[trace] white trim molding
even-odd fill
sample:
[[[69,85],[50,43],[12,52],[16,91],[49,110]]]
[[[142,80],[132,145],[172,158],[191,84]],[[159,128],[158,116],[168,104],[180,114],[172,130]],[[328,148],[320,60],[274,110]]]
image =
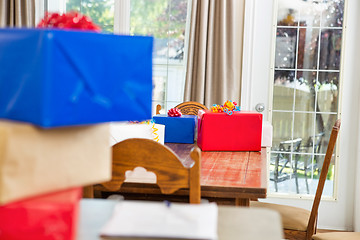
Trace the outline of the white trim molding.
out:
[[[130,32],[130,0],[115,0],[114,7],[114,33],[119,34],[123,34],[128,35]]]
[[[251,89],[252,73],[253,51],[254,29],[255,19],[254,21],[255,15],[255,1],[251,0],[245,0],[245,9],[244,24],[243,55],[242,68],[241,91],[241,108],[245,110],[250,110],[251,106]]]

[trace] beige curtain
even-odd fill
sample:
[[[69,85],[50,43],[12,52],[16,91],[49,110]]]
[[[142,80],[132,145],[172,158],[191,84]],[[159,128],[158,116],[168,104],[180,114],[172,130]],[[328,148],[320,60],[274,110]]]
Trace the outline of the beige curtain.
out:
[[[192,4],[189,43],[188,60],[184,96],[184,101],[196,101],[210,107],[214,104],[222,104],[227,100],[237,101],[239,104],[241,92],[241,77],[242,55],[243,29],[245,0],[193,0]]]
[[[0,0],[0,27],[35,27],[35,0]]]

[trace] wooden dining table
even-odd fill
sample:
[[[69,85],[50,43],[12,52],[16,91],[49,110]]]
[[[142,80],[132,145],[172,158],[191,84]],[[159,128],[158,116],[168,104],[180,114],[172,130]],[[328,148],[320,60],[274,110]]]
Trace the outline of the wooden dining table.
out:
[[[235,152],[223,151],[203,151],[201,155],[201,198],[222,205],[249,206],[250,199],[266,198],[267,194],[267,174],[268,170],[267,163],[267,149],[262,147],[261,151],[239,151]],[[158,186],[153,184],[125,182],[121,187],[118,193],[122,195],[127,199],[156,200],[162,200],[162,195]],[[165,145],[174,151],[180,158],[186,166],[191,161],[189,155],[190,151],[194,146],[194,144],[166,143]],[[187,189],[180,189],[166,198],[172,201],[187,201],[189,193]],[[97,190],[106,191],[100,185]]]
[[[229,204],[239,206],[248,206],[250,199],[266,198],[267,192],[267,149],[262,147],[261,151],[202,151],[201,158],[201,177],[200,181],[201,185],[201,198],[207,198],[211,201],[215,201],[219,203]],[[165,144],[174,151],[184,162],[190,160],[189,153],[194,144],[189,144],[167,143]]]

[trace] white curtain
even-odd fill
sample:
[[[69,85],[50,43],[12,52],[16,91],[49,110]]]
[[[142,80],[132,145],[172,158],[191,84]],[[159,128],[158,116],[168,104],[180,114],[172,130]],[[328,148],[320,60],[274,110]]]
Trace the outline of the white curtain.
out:
[[[214,104],[223,104],[226,100],[230,100],[239,102],[241,90],[242,43],[243,35],[244,7],[245,0],[192,0],[190,35],[187,70],[184,97],[184,101],[195,101],[204,104],[209,108]]]
[[[35,0],[0,0],[0,27],[35,27]]]

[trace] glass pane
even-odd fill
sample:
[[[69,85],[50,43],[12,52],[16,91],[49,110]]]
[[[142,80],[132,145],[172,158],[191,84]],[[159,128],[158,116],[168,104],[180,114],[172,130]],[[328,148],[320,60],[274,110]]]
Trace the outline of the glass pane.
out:
[[[271,192],[278,192],[287,193],[291,191],[293,181],[292,180],[293,172],[291,164],[291,154],[283,153],[273,153],[271,154],[270,169],[270,182],[269,186]]]
[[[293,125],[292,113],[280,112],[273,112],[272,118],[273,130],[273,142],[272,146],[273,146],[271,150],[274,151],[280,150],[281,147],[280,144],[283,141],[290,140],[291,138],[292,125]]]
[[[81,1],[83,0],[67,0],[66,3],[66,12],[73,11],[75,11],[80,12],[81,8]]]
[[[113,32],[113,29],[108,27],[109,25],[112,26],[114,25],[114,0],[67,0],[66,5],[66,11],[68,12],[72,10],[78,11],[85,15],[89,17],[106,32]],[[104,30],[104,26],[106,26]]]
[[[276,110],[292,110],[293,108],[294,92],[294,82],[295,72],[293,71],[284,71],[276,70],[274,74],[275,74],[274,79],[273,100],[273,109]]]
[[[165,102],[165,93],[167,77],[167,67],[165,66],[159,66],[155,65],[153,71],[153,82],[154,86],[153,93],[153,98],[151,98],[155,101]]]
[[[172,108],[173,108],[181,103],[181,102],[167,101],[167,110],[171,109]]]
[[[295,97],[295,111],[315,111],[315,91],[314,87],[316,83],[316,79],[317,73],[314,71],[298,71],[297,74],[296,88]]]
[[[300,69],[316,69],[317,67],[318,53],[318,49],[319,29],[307,28],[300,28],[299,31],[298,55],[298,59],[297,68]]]
[[[297,194],[309,194],[310,192],[309,184],[308,180],[308,167],[310,167],[308,160],[309,159],[311,158],[311,155],[295,154],[293,157],[293,163],[294,161],[293,167],[294,171],[295,189]]]
[[[325,155],[316,155],[315,157],[309,156],[308,160],[308,164],[306,169],[306,173],[304,170],[304,180],[303,180],[307,186],[308,189],[310,194],[315,195],[322,165]],[[335,156],[333,155],[329,168],[322,195],[330,197],[333,196],[334,187],[335,165]],[[298,183],[301,184],[301,182]],[[301,169],[300,172],[301,174]]]
[[[163,61],[159,62],[157,63],[162,63],[166,65],[169,52],[168,45],[169,40],[166,38],[155,38],[154,41],[153,58],[157,60],[157,61],[161,60]]]
[[[297,152],[308,153],[312,153],[313,149],[312,140],[311,140],[314,134],[314,126],[315,114],[313,113],[295,113],[294,120],[294,139],[301,139],[301,145]]]
[[[320,18],[322,9],[320,5],[318,3],[310,2],[303,2],[303,4],[299,12],[300,12],[300,26],[306,26],[315,27],[319,27],[320,25]]]
[[[184,49],[185,31],[187,15],[187,0],[170,0],[170,6],[169,29],[168,33],[169,41],[169,58],[182,61],[184,56]]]
[[[315,133],[318,134],[323,134],[319,148],[317,152],[321,154],[321,153],[325,154],[327,149],[328,143],[332,128],[337,118],[337,114],[322,114],[318,113],[317,115],[316,113],[316,124]]]
[[[322,14],[322,20],[321,18],[322,23],[322,27],[342,27],[343,23],[344,7],[344,0],[332,0],[334,1],[329,1],[325,3],[324,10]]]
[[[130,33],[133,34],[147,35],[150,34],[157,38],[165,38],[167,37],[169,14],[168,8],[169,0],[151,0],[153,1],[145,0],[130,0],[130,13],[131,11],[130,20]]]
[[[297,9],[294,8],[294,6],[289,6],[293,4],[289,4],[288,2],[289,1],[279,1],[278,7],[277,24],[279,26],[297,26],[298,24],[299,13]]]
[[[102,30],[102,33],[113,33],[114,31],[114,26],[110,25],[105,25],[107,26],[100,26]]]
[[[179,79],[183,79],[186,67],[183,61],[184,55],[185,30],[187,18],[187,10],[188,0],[130,0],[130,35],[149,35],[154,36],[153,63],[154,63],[154,86],[153,101],[165,103],[163,107],[164,111],[172,105],[171,101],[177,100],[177,96],[168,92],[170,86],[180,82]],[[172,73],[176,63],[176,68],[178,72],[177,77],[171,77]],[[175,89],[181,90],[184,87],[178,84]],[[183,91],[177,91],[178,94]],[[166,97],[166,92],[168,97]],[[181,99],[182,102],[182,94]]]
[[[319,112],[332,112],[336,113],[338,109],[339,86],[339,73],[329,72],[320,72],[319,75],[319,80],[317,86],[317,102],[316,111]]]
[[[153,56],[154,60],[161,61],[157,63],[167,64],[167,60],[169,55],[169,11],[168,6],[170,2],[169,0],[155,0],[151,1],[145,0],[132,0],[130,8],[131,13],[130,20],[130,35],[149,35],[154,36],[154,45]]]
[[[275,61],[275,68],[288,68],[292,69],[295,68],[296,52],[297,29],[279,28],[277,30],[276,40]]]
[[[334,192],[334,188],[335,172],[335,155],[332,156],[334,157],[332,157],[328,172],[324,187],[322,196],[326,196],[330,197],[333,196]],[[316,190],[314,188],[313,194],[317,193],[316,192]]]
[[[323,29],[321,30],[320,57],[320,61],[319,65],[320,69],[324,69],[339,70],[340,68],[340,56],[341,50],[342,34],[342,30],[338,29],[333,30],[329,29]]]

